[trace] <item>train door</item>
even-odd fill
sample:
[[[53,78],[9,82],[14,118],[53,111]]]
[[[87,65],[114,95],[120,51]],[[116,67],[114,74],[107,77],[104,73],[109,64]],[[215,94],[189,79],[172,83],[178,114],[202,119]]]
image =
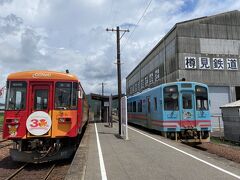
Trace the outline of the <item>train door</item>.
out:
[[[195,108],[194,97],[193,92],[182,92],[181,95],[181,103],[182,107],[181,120],[181,127],[188,129],[194,128],[196,125],[196,119]]]
[[[43,111],[47,113],[49,113],[50,107],[50,87],[45,85],[46,86],[40,85],[42,86],[33,86],[32,95],[32,100],[31,104],[32,104],[31,108],[31,112],[38,111]]]
[[[146,112],[147,119],[147,123],[146,124],[148,128],[151,128],[151,100],[150,96],[148,96],[146,97],[147,107],[147,114]]]
[[[47,133],[51,127],[52,122],[51,121],[52,111],[53,107],[52,102],[52,84],[50,83],[30,83],[30,100],[28,109],[29,111],[29,116],[26,123],[27,124],[27,128],[31,136],[32,135],[49,135],[49,133]]]

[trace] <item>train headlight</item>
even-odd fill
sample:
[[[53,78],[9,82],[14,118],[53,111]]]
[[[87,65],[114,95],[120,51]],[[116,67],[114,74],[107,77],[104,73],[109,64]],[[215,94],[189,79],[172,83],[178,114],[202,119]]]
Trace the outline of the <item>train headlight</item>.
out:
[[[60,123],[64,123],[65,122],[65,118],[59,118],[58,121]]]
[[[19,124],[19,119],[15,118],[16,119],[6,119],[6,123],[9,124]]]
[[[60,118],[58,118],[58,122],[61,123],[71,123],[71,118],[65,117],[64,118],[62,117]]]
[[[15,123],[19,123],[19,119],[14,119],[13,122]]]

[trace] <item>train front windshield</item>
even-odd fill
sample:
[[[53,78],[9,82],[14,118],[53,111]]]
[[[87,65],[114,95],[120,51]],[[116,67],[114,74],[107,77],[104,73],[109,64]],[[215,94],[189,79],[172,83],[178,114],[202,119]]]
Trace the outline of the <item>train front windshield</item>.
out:
[[[179,110],[178,99],[179,95],[178,93],[178,89],[177,85],[172,85],[174,86],[169,86],[164,88],[164,110]]]
[[[7,82],[7,89],[6,106],[6,110],[24,110],[26,107],[26,100],[27,84],[26,82],[14,81],[10,82]]]
[[[208,97],[207,88],[202,86],[197,86],[195,87],[196,99],[196,109],[199,110],[209,110],[208,99]]]

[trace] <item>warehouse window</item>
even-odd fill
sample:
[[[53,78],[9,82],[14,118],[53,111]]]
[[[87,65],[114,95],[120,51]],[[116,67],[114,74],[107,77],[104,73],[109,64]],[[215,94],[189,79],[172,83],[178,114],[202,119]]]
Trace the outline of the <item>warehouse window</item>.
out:
[[[138,90],[138,82],[136,82],[134,86],[135,86],[135,92],[139,91]]]
[[[141,89],[144,89],[145,84],[144,83],[144,79],[145,78],[141,79]]]
[[[153,74],[152,72],[149,76],[149,84],[151,85],[152,84],[154,80],[153,78]]]
[[[156,69],[155,72],[155,81],[159,80],[159,69]]]
[[[130,94],[134,93],[133,92],[133,88],[134,87],[130,86]]]
[[[148,86],[149,82],[148,76],[145,76],[145,87]]]

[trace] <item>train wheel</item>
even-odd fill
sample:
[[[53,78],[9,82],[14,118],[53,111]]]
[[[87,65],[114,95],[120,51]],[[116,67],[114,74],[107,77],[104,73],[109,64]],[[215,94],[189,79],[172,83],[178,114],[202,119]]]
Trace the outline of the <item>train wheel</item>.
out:
[[[167,133],[165,132],[161,132],[163,137],[167,138]]]

